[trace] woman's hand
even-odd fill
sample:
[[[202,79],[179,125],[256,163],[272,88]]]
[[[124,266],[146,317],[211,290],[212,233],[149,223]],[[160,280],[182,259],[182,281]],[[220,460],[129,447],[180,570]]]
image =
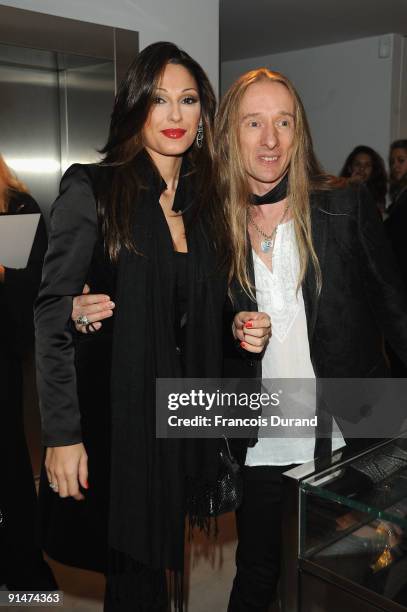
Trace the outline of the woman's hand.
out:
[[[4,266],[0,264],[0,283],[4,283],[5,277],[5,270]]]
[[[264,349],[271,335],[271,322],[270,318],[266,313],[260,312],[248,312],[242,311],[235,315],[232,326],[232,331],[235,338],[240,341],[240,346],[249,352],[256,353],[261,353]]]
[[[352,184],[360,184],[364,182],[364,177],[356,171],[353,171],[350,177],[349,178],[349,182]]]
[[[75,324],[77,331],[84,333],[98,331],[102,326],[101,321],[112,316],[115,304],[111,301],[109,296],[104,294],[90,294],[90,288],[85,284],[82,295],[74,297],[73,302],[73,308],[71,317]],[[81,316],[86,316],[88,324],[81,324],[76,321]]]
[[[84,495],[80,492],[79,485],[88,490],[88,459],[83,443],[69,445],[71,446],[48,447],[46,453],[45,466],[47,473],[49,483],[54,492],[59,494],[62,499],[71,496],[78,501],[84,499]]]

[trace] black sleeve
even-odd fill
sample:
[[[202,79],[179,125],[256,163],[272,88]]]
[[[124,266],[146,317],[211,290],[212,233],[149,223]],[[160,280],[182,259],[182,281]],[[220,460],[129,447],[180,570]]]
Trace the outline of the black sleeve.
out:
[[[43,217],[41,215],[31,251],[26,268],[20,269],[5,267],[3,296],[8,315],[9,324],[12,328],[14,349],[19,352],[32,345],[34,337],[33,316],[33,305],[36,298],[41,279],[42,266],[47,246],[47,238],[46,229]],[[40,208],[32,197],[22,193],[13,196],[13,202],[16,214],[27,214],[40,213]]]
[[[76,377],[74,361],[74,347],[70,322],[73,296],[81,294],[87,277],[94,248],[97,238],[97,220],[96,205],[91,184],[87,173],[81,165],[75,165],[68,169],[61,182],[60,193],[51,210],[51,225],[48,249],[45,258],[42,280],[35,309],[37,377],[42,422],[43,444],[47,446],[59,446],[75,444],[81,442],[81,426],[76,384]]]
[[[358,219],[359,235],[363,258],[365,290],[378,324],[382,330],[386,339],[401,359],[407,366],[407,294],[405,285],[400,275],[399,268],[378,212],[369,194],[365,188],[360,188],[358,200]]]
[[[228,295],[224,304],[223,315],[223,353],[225,358],[235,358],[238,352],[238,349],[242,350],[240,347],[240,342],[233,337],[232,327],[233,323],[234,317],[237,312],[234,305],[231,300],[231,299]]]

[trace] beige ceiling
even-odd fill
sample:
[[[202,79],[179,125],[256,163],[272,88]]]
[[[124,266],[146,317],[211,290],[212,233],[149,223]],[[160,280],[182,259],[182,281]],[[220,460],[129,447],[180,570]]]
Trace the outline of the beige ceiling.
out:
[[[407,36],[407,0],[220,0],[220,28],[221,60],[224,61],[264,55],[388,33],[399,33]]]

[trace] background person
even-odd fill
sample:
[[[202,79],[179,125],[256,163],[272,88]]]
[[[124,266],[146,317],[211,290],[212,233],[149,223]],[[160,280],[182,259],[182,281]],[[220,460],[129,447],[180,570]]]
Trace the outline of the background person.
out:
[[[0,438],[0,508],[3,520],[0,526],[0,585],[5,584],[9,590],[53,590],[57,588],[52,572],[44,560],[40,546],[37,499],[32,468],[24,432],[23,395],[23,358],[34,345],[33,306],[40,282],[43,259],[47,244],[45,224],[41,217],[26,268],[17,270],[0,264],[0,387],[1,391],[0,412],[1,417]],[[19,215],[40,213],[39,207],[26,188],[12,173],[0,155],[0,215]]]
[[[406,239],[407,231],[407,139],[394,141],[390,148],[389,160],[390,172],[390,188],[391,204],[388,209],[388,217],[385,223],[386,230],[392,245],[402,275],[407,287],[407,243]]]
[[[361,183],[365,184],[382,215],[386,204],[387,182],[387,175],[384,161],[380,155],[371,147],[363,145],[359,145],[353,149],[347,158],[339,176],[349,178],[350,183],[357,184]]]
[[[393,142],[390,148],[389,160],[390,172],[390,189],[391,203],[387,211],[387,218],[385,222],[385,228],[397,260],[397,264],[405,284],[407,288],[407,172],[407,138]],[[394,351],[392,347],[388,345],[386,349],[390,359],[392,374],[393,377],[407,377],[407,369],[405,365]]]

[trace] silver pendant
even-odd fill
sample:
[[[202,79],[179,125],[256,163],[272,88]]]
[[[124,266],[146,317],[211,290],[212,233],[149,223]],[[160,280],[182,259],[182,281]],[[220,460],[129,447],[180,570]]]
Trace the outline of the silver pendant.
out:
[[[260,245],[261,247],[262,252],[267,253],[271,248],[273,244],[273,243],[272,239],[264,239],[266,240],[262,240]]]

